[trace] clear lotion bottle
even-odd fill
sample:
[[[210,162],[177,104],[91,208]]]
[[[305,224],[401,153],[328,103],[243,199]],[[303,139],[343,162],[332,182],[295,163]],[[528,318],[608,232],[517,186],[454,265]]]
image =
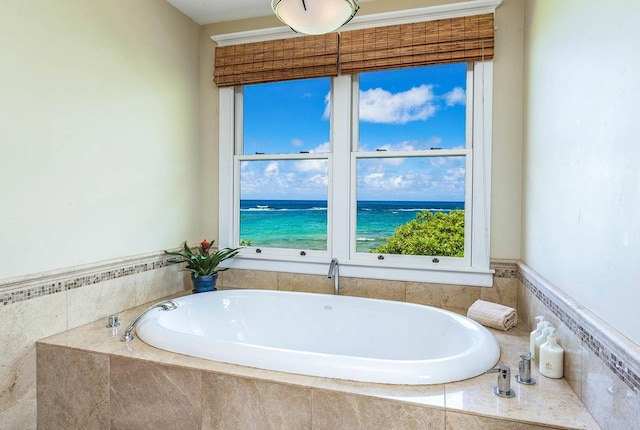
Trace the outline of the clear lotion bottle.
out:
[[[553,328],[548,328],[549,332],[546,342],[540,346],[539,369],[541,374],[549,378],[563,378],[563,371],[564,349],[557,343],[557,339],[554,333],[556,330]]]

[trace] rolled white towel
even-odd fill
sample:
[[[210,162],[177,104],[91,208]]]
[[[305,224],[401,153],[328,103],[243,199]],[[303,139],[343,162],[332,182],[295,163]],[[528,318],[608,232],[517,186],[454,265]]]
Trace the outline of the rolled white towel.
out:
[[[472,319],[485,326],[502,330],[509,330],[517,325],[517,311],[510,307],[494,303],[481,300],[476,300],[468,310],[467,315],[468,318]]]

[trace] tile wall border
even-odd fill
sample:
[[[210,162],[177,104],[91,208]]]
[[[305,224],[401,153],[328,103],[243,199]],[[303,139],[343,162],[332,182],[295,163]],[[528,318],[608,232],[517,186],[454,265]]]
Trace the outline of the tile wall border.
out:
[[[584,346],[592,352],[598,358],[636,394],[640,394],[640,346],[635,344],[583,306],[567,295],[522,262],[517,262],[517,276],[524,286],[579,338]]]
[[[94,284],[168,266],[167,258],[162,251],[100,262],[76,267],[45,272],[12,278],[0,279],[0,308],[3,306]],[[491,267],[495,272],[494,277],[503,278],[517,278],[518,268],[514,260],[491,260]]]
[[[0,279],[0,308],[7,305],[78,288],[107,281],[164,267],[169,265],[167,256],[161,251],[152,253],[99,262],[76,267],[45,272],[12,278]]]
[[[517,264],[515,260],[493,259],[490,262],[490,267],[494,272],[494,277],[501,278],[518,278],[518,268]]]

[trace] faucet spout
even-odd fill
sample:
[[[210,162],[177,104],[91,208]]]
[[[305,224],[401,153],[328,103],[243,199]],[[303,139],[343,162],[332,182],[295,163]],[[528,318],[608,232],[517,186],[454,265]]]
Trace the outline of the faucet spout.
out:
[[[126,342],[133,340],[133,336],[131,333],[136,325],[147,313],[156,308],[159,308],[164,311],[170,311],[175,309],[178,307],[178,303],[172,300],[167,300],[153,305],[148,308],[135,318],[127,328],[124,334],[121,338],[121,341]]]
[[[334,278],[334,295],[339,295],[339,262],[337,258],[333,258],[331,261],[328,274],[328,278]]]

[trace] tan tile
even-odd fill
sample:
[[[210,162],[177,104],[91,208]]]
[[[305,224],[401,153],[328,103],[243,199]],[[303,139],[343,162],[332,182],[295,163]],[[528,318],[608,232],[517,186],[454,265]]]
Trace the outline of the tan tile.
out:
[[[334,290],[334,279],[331,279],[323,275],[314,275],[290,273],[278,273],[278,290],[285,291],[291,291],[317,293],[328,294],[333,294]]]
[[[223,286],[226,288],[257,289],[277,290],[278,285],[278,272],[259,271],[235,269],[231,269],[224,272]]]
[[[515,278],[504,278],[494,277],[492,288],[480,288],[480,299],[491,302],[497,303],[517,309],[517,303],[518,293],[517,288],[518,280]]]
[[[313,385],[313,388],[323,389],[338,392],[362,395],[384,399],[400,401],[415,405],[426,406],[437,408],[444,408],[444,384],[418,385],[402,385],[370,383],[317,377]]]
[[[110,402],[111,428],[118,429],[201,429],[201,371],[159,364],[146,361],[110,356]]]
[[[307,388],[213,373],[203,373],[203,429],[214,430],[234,430],[271,429],[294,430],[311,428],[311,389]]]
[[[35,411],[37,410],[36,401],[36,397],[34,396],[30,398],[25,399],[6,410],[0,411],[0,423],[2,423],[2,428],[10,429],[29,430],[37,430],[37,415]]]
[[[3,306],[0,313],[0,324],[3,328],[0,333],[0,411],[12,409],[18,405],[20,410],[14,408],[14,414],[21,415],[30,413],[35,416],[35,409],[30,411],[26,409],[36,397],[36,358],[35,341],[44,337],[65,331],[67,325],[66,314],[67,306],[66,293],[57,293]]]
[[[67,292],[68,298],[68,328],[74,328],[87,323],[101,319],[106,319],[108,315],[133,307],[136,303],[136,292],[135,275],[131,275],[120,278],[110,280],[73,289]]]
[[[524,285],[519,279],[517,282],[517,307],[519,323],[521,326],[524,325],[531,331],[533,330],[531,323],[534,321],[532,316],[530,314],[530,301],[529,292]]]
[[[474,287],[440,284],[406,282],[406,292],[407,302],[415,303],[450,309],[462,308],[467,309],[480,297],[480,287]]]
[[[602,429],[637,429],[640,422],[640,394],[634,392],[602,362],[602,360],[589,351],[583,356],[582,389],[582,400]]]
[[[549,426],[539,426],[534,424],[517,422],[516,421],[499,419],[447,411],[446,416],[446,430],[459,430],[463,429],[486,430],[548,430]]]
[[[109,362],[107,356],[84,351],[39,344],[38,349],[38,398],[37,405],[38,429],[109,429]]]
[[[565,350],[564,357],[564,377],[578,397],[582,397],[583,365],[583,360],[588,351],[579,338],[564,324],[562,323],[557,326],[557,335],[558,341]]]
[[[180,270],[180,265],[172,265],[165,267],[140,273],[134,274],[136,292],[135,305],[145,304],[151,302],[156,301],[164,297],[178,293],[189,293],[193,288],[189,273]],[[133,307],[133,305],[126,308],[125,309]]]
[[[411,405],[359,395],[347,394],[324,390],[314,389],[312,394],[313,398],[313,430],[384,430],[443,429],[445,424],[445,413],[443,409]]]
[[[374,279],[356,278],[350,278],[344,277],[340,279],[340,294],[343,295],[379,299],[401,301],[405,301],[405,282],[401,281],[378,280]]]

